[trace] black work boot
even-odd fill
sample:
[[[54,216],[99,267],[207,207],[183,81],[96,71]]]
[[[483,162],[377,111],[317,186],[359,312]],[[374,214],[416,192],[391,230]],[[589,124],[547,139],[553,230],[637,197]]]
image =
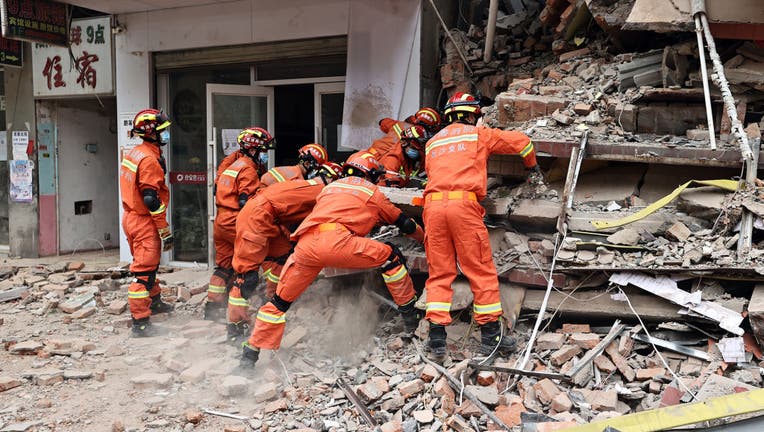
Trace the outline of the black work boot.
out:
[[[399,306],[398,310],[401,314],[403,320],[404,326],[404,331],[407,336],[413,336],[419,325],[420,320],[423,317],[421,311],[414,307],[417,298],[415,298],[405,305]]]
[[[157,329],[151,324],[149,317],[138,319],[132,318],[132,335],[135,337],[152,337],[157,335],[158,333]]]
[[[235,323],[227,323],[227,333],[228,341],[234,345],[238,345],[245,341],[249,336],[249,325],[246,321],[242,321]]]
[[[226,319],[226,313],[227,311],[226,304],[221,302],[208,302],[204,306],[203,318],[206,320],[217,321],[222,321]]]
[[[242,344],[242,355],[238,368],[241,370],[250,370],[254,369],[255,365],[259,358],[260,349],[256,347],[251,346],[247,341]]]
[[[446,338],[446,331],[445,326],[430,322],[429,337],[427,348],[427,351],[431,354],[432,360],[441,363],[445,358],[447,353]]]
[[[502,337],[502,331],[503,323],[499,320],[493,322],[487,323],[480,326],[481,332],[481,343],[480,352],[484,355],[490,355],[496,351],[499,355],[506,356],[515,351],[516,347],[516,343],[515,339],[508,335],[509,331],[508,329],[504,328],[504,334]]]
[[[158,295],[151,297],[151,301],[150,309],[153,314],[164,313],[168,313],[174,311],[174,306],[164,302],[161,299],[161,295]]]

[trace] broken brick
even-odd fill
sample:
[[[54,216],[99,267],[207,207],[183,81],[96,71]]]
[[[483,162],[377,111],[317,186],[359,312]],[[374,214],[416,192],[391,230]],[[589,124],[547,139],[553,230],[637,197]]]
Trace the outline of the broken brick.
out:
[[[572,333],[569,338],[569,342],[581,348],[586,350],[594,348],[598,344],[600,340],[599,335],[592,333]]]
[[[576,114],[581,115],[586,115],[590,113],[593,109],[593,107],[591,104],[581,103],[576,103],[573,108],[573,110]]]
[[[420,377],[424,382],[428,383],[439,377],[440,373],[431,365],[426,365],[420,374]]]
[[[446,397],[451,397],[451,398],[455,397],[454,391],[451,388],[446,377],[441,377],[435,384],[433,389],[435,394]]]
[[[590,324],[562,324],[562,332],[570,334],[573,333],[591,333]]]
[[[275,401],[270,402],[264,407],[263,412],[267,414],[272,413],[279,411],[284,411],[288,410],[288,403],[286,399],[282,398]]]
[[[551,403],[551,409],[556,412],[559,413],[565,412],[569,412],[572,407],[572,402],[566,393],[561,392],[556,396],[554,397]]]
[[[587,391],[583,392],[586,400],[591,405],[592,409],[600,411],[613,411],[616,409],[618,402],[618,393],[614,390],[601,391],[599,390],[592,391]]]
[[[619,372],[623,375],[627,382],[632,382],[635,378],[635,373],[633,369],[629,366],[625,358],[618,352],[618,348],[616,343],[611,343],[605,350],[608,355],[617,368]]]
[[[424,381],[420,379],[416,379],[414,380],[400,384],[397,389],[404,398],[409,398],[416,395],[424,390]]]
[[[682,223],[677,221],[670,228],[666,230],[665,235],[670,238],[677,241],[682,242],[686,241],[692,233],[687,226]]]
[[[539,401],[546,405],[550,404],[557,395],[561,393],[560,389],[550,380],[548,378],[544,378],[533,385],[533,388]]]
[[[480,371],[477,376],[477,383],[482,386],[488,386],[492,385],[495,381],[496,377],[496,373],[489,371]]]
[[[24,381],[19,379],[13,378],[9,376],[0,376],[0,393],[22,385]]]
[[[665,374],[665,368],[648,368],[646,369],[638,369],[636,372],[636,379],[640,381],[645,381],[657,376],[661,376]]]
[[[561,54],[558,60],[562,63],[575,58],[585,56],[590,53],[590,49],[587,47],[580,49]]]
[[[522,403],[514,403],[508,406],[504,405],[498,406],[495,411],[496,416],[507,426],[512,427],[519,426],[522,422],[521,416],[523,412],[527,411]]]
[[[565,342],[565,335],[558,333],[542,333],[537,339],[536,343],[536,347],[539,351],[550,350],[556,350],[561,349]]]
[[[581,352],[581,347],[574,345],[566,345],[558,350],[551,354],[550,359],[551,363],[556,366],[561,366],[566,362],[574,357]]]
[[[599,370],[608,374],[613,372],[617,369],[613,362],[609,360],[606,356],[602,355],[597,355],[593,360],[593,362]]]

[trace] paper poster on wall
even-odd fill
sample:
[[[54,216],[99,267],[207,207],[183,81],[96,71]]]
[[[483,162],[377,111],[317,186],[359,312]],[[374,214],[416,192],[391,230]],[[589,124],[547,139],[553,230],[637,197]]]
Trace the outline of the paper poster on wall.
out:
[[[6,131],[0,131],[0,161],[7,161],[8,159],[8,155],[7,136]]]
[[[33,198],[32,180],[33,162],[29,160],[11,160],[9,166],[10,176],[10,197],[13,202],[32,202]]]
[[[240,130],[238,129],[222,129],[221,131],[222,147],[223,153],[227,156],[240,149],[237,140]]]
[[[138,137],[130,137],[129,133],[132,129],[133,125],[133,121],[137,113],[121,113],[119,116],[119,133],[121,137],[124,141],[122,141],[122,147],[131,148],[141,144],[142,140]]]
[[[29,131],[12,131],[12,158],[15,160],[28,160],[27,150],[29,145]]]

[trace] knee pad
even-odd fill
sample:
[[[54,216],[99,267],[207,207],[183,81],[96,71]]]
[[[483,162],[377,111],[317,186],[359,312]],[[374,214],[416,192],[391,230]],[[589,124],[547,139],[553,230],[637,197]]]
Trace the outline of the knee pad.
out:
[[[139,283],[145,286],[148,292],[152,289],[154,285],[156,280],[156,276],[158,268],[150,271],[140,272],[132,272],[135,279],[135,282]],[[147,280],[143,280],[138,277],[141,276],[147,276]]]
[[[247,299],[255,292],[259,281],[259,276],[257,271],[251,271],[244,274],[237,275],[236,283],[239,288],[242,298]]]
[[[234,272],[232,268],[215,267],[215,270],[213,274],[214,275],[219,277],[227,282],[228,282],[233,275]]]
[[[275,294],[271,300],[271,301],[278,310],[284,313],[286,313],[290,307],[292,303],[285,300],[280,297],[276,294],[276,296]]]
[[[387,271],[399,265],[407,266],[407,261],[405,256],[399,248],[394,244],[390,242],[384,242],[392,249],[387,261],[379,268],[383,271]]]

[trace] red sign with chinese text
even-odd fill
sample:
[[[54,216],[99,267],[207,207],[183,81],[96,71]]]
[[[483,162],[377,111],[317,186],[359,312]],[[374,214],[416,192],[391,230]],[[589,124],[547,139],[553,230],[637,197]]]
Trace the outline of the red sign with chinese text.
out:
[[[2,18],[2,36],[9,39],[37,42],[62,46],[68,46],[69,39],[68,35],[67,8],[66,4],[50,0],[3,0],[0,4],[0,14]]]
[[[171,171],[169,175],[169,179],[171,184],[207,184],[207,176],[206,172],[176,172]]]

